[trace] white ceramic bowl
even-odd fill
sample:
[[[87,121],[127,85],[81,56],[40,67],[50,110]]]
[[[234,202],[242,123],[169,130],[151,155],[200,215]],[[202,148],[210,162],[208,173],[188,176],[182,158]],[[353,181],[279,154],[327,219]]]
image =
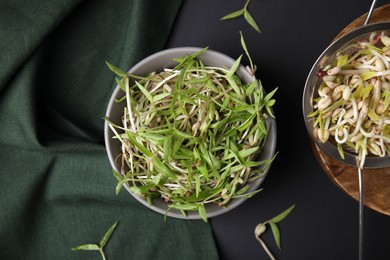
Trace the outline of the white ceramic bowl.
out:
[[[194,47],[181,47],[164,50],[156,53],[144,59],[131,68],[128,72],[138,75],[144,75],[153,71],[161,71],[165,68],[173,68],[177,63],[172,59],[195,53],[202,49]],[[125,102],[117,103],[113,100],[123,97],[123,92],[117,85],[110,99],[106,112],[106,115],[114,124],[121,125],[121,119]],[[235,60],[221,53],[211,50],[207,50],[197,57],[207,66],[230,67],[234,64]],[[113,134],[106,121],[104,128],[105,141],[106,149],[112,168],[119,172],[119,165],[115,164],[115,159],[121,152],[121,145],[119,141],[112,138]],[[267,126],[269,130],[269,135],[263,150],[259,157],[260,160],[271,159],[275,153],[277,136],[276,127],[276,123],[274,118],[267,119]],[[244,202],[247,198],[241,198],[237,199],[232,199],[230,203],[224,208],[214,204],[207,204],[205,207],[208,218],[222,214],[235,208]],[[145,199],[141,198],[134,194],[130,193],[136,199],[147,207],[162,214],[166,214],[168,204],[162,199],[156,197],[150,207]],[[172,209],[168,211],[167,215],[172,217],[184,219],[202,219],[197,211],[188,211],[186,217],[179,211]],[[236,72],[244,83],[248,83],[252,81],[252,77],[242,64]],[[259,188],[269,170],[268,166],[262,177],[251,183],[247,192],[253,191]],[[129,186],[125,185],[126,189],[129,190]]]

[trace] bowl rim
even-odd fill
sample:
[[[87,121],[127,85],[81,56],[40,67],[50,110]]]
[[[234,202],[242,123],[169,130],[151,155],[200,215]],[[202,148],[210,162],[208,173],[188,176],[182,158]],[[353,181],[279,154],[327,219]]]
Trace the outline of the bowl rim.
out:
[[[176,47],[174,48],[164,49],[146,57],[137,63],[128,70],[128,73],[132,73],[136,74],[143,67],[159,59],[170,57],[170,59],[194,53],[203,49],[199,47]],[[180,219],[201,219],[201,217],[197,211],[187,211],[187,216],[184,216],[180,211],[172,209],[167,212],[166,209],[155,204],[155,200],[163,200],[160,198],[154,198],[151,205],[144,199],[130,192],[128,185],[124,185],[128,192],[138,201],[148,208],[161,214]],[[273,157],[276,152],[277,130],[275,118],[269,117],[267,120],[267,125],[269,133],[263,149],[259,156],[266,155],[268,159]],[[230,211],[242,204],[248,198],[237,198],[231,200],[226,207],[220,207],[216,205],[212,207],[209,204],[205,205],[207,218],[215,217]],[[112,131],[109,127],[106,120],[104,123],[104,137],[106,150],[112,169],[119,170],[118,166],[115,162],[115,157],[113,154]],[[235,60],[227,55],[217,51],[208,49],[198,56],[200,60],[204,60],[205,57],[209,57],[222,59],[226,66],[231,67],[235,61]],[[105,115],[109,119],[112,111],[118,104],[113,100],[121,93],[123,93],[122,89],[117,85],[112,93],[108,103]],[[261,177],[250,184],[250,187],[247,192],[253,191],[259,188],[268,173],[272,163],[264,170],[264,172]],[[243,65],[241,63],[237,70],[237,75],[241,77],[246,76],[247,78],[252,77]]]

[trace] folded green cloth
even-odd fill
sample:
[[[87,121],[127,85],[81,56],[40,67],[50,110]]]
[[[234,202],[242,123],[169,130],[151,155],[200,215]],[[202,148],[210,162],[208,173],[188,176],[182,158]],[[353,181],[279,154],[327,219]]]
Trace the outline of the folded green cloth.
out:
[[[119,224],[105,248],[107,259],[217,259],[218,257],[210,226],[202,221],[184,220],[168,218],[165,223],[163,215],[156,213],[142,205],[123,190],[119,195],[115,195],[116,180],[112,175],[104,145],[103,130],[105,110],[110,96],[115,86],[114,75],[105,65],[106,60],[126,70],[143,58],[163,48],[180,7],[181,1],[175,0],[153,1],[138,0],[94,1],[70,0],[28,0],[1,0],[0,5],[0,212],[0,259],[100,259],[98,251],[71,251],[72,247],[87,243],[98,243],[110,226],[117,220]]]

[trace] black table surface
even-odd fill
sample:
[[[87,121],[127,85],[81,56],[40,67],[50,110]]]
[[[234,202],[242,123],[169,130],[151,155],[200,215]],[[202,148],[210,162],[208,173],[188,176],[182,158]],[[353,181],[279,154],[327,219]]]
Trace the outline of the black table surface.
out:
[[[251,0],[248,9],[260,27],[262,33],[258,33],[245,22],[243,17],[226,21],[220,21],[221,17],[244,6],[246,0],[186,0],[182,5],[166,48],[187,46],[206,47],[226,54],[236,59],[242,52],[239,31],[242,31],[253,60],[257,67],[257,77],[261,80],[266,91],[270,91],[277,87],[275,110],[278,131],[277,148],[278,154],[262,186],[264,190],[228,213],[209,219],[221,259],[268,259],[267,255],[254,236],[254,230],[256,225],[278,214],[293,204],[297,205],[292,213],[280,223],[282,251],[277,248],[270,229],[262,237],[277,259],[358,259],[358,240],[359,228],[358,202],[336,187],[321,168],[313,153],[303,119],[302,98],[306,78],[314,62],[339,32],[354,20],[369,10],[372,1],[365,0],[289,1]],[[366,207],[364,211],[364,259],[390,259],[390,217]],[[385,1],[378,1],[377,7],[389,3]]]

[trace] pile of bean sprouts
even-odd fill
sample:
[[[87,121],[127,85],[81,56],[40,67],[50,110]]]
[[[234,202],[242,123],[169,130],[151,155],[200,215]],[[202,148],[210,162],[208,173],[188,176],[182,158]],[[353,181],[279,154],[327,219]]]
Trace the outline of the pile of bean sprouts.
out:
[[[323,80],[318,89],[318,97],[314,99],[314,111],[308,116],[314,118],[314,136],[323,143],[330,141],[336,144],[341,157],[344,158],[344,151],[352,151],[358,155],[359,167],[363,167],[367,155],[383,157],[390,154],[390,91],[390,38],[383,32],[375,32],[370,34],[367,40],[347,45],[346,47],[336,53],[335,64],[324,66],[316,75]]]
[[[123,77],[118,83],[124,91],[124,98],[117,102],[125,102],[121,126],[115,125],[107,119],[110,127],[122,144],[122,153],[119,158],[121,169],[116,175],[120,186],[127,183],[131,192],[145,199],[152,205],[152,198],[159,197],[170,203],[168,207],[184,212],[197,210],[204,220],[206,220],[205,205],[213,202],[224,208],[234,198],[249,198],[261,190],[249,191],[249,183],[261,178],[273,159],[258,160],[258,156],[262,151],[268,136],[266,119],[272,115],[271,108],[276,101],[271,98],[276,89],[265,96],[260,81],[256,80],[248,84],[243,83],[235,72],[240,63],[241,55],[230,69],[220,67],[206,66],[196,57],[206,49],[197,53],[176,59],[180,63],[174,69],[167,68],[160,72],[153,72],[145,76],[128,75],[109,65],[112,70]],[[130,77],[134,80],[135,84],[130,83]]]

